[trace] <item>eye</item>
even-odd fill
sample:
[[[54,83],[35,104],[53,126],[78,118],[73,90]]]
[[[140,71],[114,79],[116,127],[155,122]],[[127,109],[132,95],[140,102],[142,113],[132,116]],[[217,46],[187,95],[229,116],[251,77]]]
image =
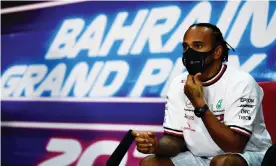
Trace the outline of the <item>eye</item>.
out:
[[[195,47],[198,49],[200,49],[204,46],[202,44],[198,43],[196,45],[195,43]]]
[[[188,47],[187,45],[183,45],[183,51],[185,51],[189,48]]]

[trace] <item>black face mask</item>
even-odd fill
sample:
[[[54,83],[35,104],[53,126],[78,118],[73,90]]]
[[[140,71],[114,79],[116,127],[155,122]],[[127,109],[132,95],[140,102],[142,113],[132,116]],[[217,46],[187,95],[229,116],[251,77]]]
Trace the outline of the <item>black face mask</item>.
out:
[[[186,68],[188,72],[190,75],[194,75],[197,73],[203,73],[206,69],[210,67],[213,61],[208,64],[205,63],[206,58],[212,54],[214,50],[214,49],[208,52],[200,52],[196,51],[191,48],[188,48],[183,54],[182,60],[183,64]]]

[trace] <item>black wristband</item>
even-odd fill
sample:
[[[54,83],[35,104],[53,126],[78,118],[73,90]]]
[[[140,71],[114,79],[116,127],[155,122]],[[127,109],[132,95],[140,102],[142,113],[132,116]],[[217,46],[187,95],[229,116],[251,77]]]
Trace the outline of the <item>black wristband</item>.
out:
[[[194,111],[195,115],[198,117],[202,118],[203,117],[205,113],[209,108],[207,104],[204,105],[204,106],[200,108],[196,108]]]

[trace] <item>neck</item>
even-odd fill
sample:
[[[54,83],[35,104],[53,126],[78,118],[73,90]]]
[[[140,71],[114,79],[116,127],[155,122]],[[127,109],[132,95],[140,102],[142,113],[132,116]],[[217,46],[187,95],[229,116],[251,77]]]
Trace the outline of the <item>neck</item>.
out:
[[[219,61],[214,61],[212,65],[207,69],[206,70],[201,76],[201,81],[203,81],[203,82],[208,80],[214,76],[218,73],[222,65],[222,63],[219,59]]]

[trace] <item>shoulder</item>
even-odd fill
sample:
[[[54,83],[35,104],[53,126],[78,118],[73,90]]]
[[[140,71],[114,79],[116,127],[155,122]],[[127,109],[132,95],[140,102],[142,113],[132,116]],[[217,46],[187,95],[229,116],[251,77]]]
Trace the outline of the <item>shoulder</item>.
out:
[[[168,93],[174,93],[180,91],[184,92],[183,91],[184,85],[186,81],[188,74],[189,73],[185,72],[180,74],[176,76],[175,76],[169,84]]]
[[[185,73],[182,73],[173,78],[170,84],[170,88],[171,87],[181,84],[185,83],[188,75],[188,72],[183,72]]]
[[[248,86],[254,86],[258,83],[255,80],[249,73],[237,68],[228,65],[227,69],[228,71],[228,76],[229,84],[232,84],[237,86],[238,85],[243,85],[241,84],[245,85],[244,84]]]
[[[237,68],[228,65],[227,69],[228,71],[228,83],[233,89],[234,90],[239,90],[247,92],[258,92],[260,91],[260,87],[253,77],[249,74],[249,73]]]

